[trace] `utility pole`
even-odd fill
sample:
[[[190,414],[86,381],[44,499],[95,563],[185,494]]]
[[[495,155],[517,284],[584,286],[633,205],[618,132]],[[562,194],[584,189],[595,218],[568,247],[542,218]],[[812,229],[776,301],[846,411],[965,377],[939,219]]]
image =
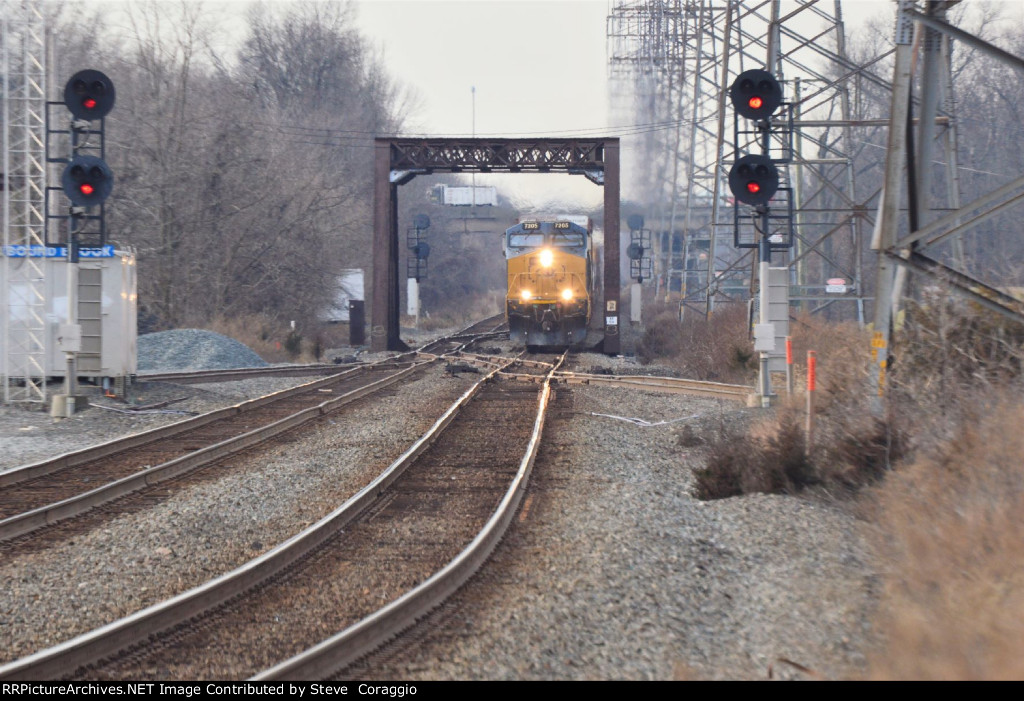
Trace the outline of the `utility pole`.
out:
[[[475,85],[471,87],[472,109],[472,138],[475,139],[475,98],[476,90]],[[475,174],[475,170],[471,177],[472,200],[472,210],[475,214],[476,201],[475,195],[476,193]]]
[[[871,246],[873,250],[883,253],[878,259],[873,338],[871,342],[872,369],[871,378],[876,391],[871,410],[877,415],[882,415],[891,333],[893,301],[897,263],[884,253],[895,245],[900,213],[902,181],[907,149],[906,127],[910,104],[911,72],[913,56],[914,24],[909,14],[914,5],[913,0],[900,0],[897,12],[895,38],[896,50],[888,135],[886,169],[879,213]]]

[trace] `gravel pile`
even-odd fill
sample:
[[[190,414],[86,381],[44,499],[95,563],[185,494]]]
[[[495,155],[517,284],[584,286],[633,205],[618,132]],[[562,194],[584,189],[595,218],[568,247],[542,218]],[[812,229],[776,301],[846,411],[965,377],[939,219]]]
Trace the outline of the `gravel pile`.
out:
[[[139,372],[163,372],[183,370],[205,370],[268,366],[256,353],[240,342],[212,331],[193,329],[176,329],[142,335],[137,339],[138,367]]]
[[[523,510],[486,570],[468,584],[424,637],[370,672],[371,678],[422,679],[748,679],[808,676],[783,660],[791,660],[831,679],[863,675],[871,632],[868,624],[877,596],[871,562],[854,518],[836,508],[800,498],[758,495],[704,503],[691,498],[692,470],[704,457],[699,441],[759,411],[716,400],[591,386],[558,389],[552,419]],[[211,578],[285,539],[364,484],[432,422],[439,404],[452,401],[472,380],[440,369],[341,420],[327,421],[309,438],[244,459],[245,467],[175,496],[145,512],[123,516],[74,541],[0,564],[0,629],[4,661],[53,644]],[[581,357],[578,370],[603,365],[624,373],[638,367],[634,359]],[[18,435],[16,422],[0,420],[0,441]]]

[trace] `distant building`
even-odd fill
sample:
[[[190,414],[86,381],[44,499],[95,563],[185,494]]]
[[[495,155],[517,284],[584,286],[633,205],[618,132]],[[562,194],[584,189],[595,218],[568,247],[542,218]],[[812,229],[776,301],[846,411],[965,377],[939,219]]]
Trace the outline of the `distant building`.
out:
[[[429,199],[437,204],[453,206],[497,206],[497,192],[494,186],[459,186],[455,187],[440,184],[434,186],[429,192]]]
[[[364,269],[344,269],[335,278],[335,288],[330,291],[331,297],[331,302],[322,319],[326,322],[331,323],[345,322],[349,321],[349,300],[364,300]]]

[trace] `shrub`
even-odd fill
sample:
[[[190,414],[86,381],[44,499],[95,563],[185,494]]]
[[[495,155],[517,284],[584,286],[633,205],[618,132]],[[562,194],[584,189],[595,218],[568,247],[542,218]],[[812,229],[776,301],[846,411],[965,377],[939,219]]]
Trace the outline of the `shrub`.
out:
[[[881,558],[880,570],[885,573],[883,599],[875,625],[885,645],[871,659],[872,675],[877,678],[920,679],[1018,679],[1024,676],[1024,638],[1020,634],[1024,613],[1024,543],[1019,536],[1024,530],[1024,449],[1024,408],[1014,396],[976,413],[975,420],[963,423],[949,441],[897,472],[892,472],[875,494],[877,528],[873,529],[876,550]]]
[[[649,364],[656,361],[669,366],[688,378],[722,382],[749,383],[758,364],[748,335],[746,310],[744,306],[730,305],[724,307],[709,319],[695,312],[685,314],[683,322],[679,321],[676,311],[661,311],[649,324],[637,347],[637,355],[642,363]]]
[[[303,356],[302,335],[291,330],[288,323],[275,320],[265,316],[257,315],[213,319],[199,327],[216,332],[239,341],[251,349],[267,362],[280,362],[302,360],[315,361],[315,348]],[[327,342],[340,340],[333,336],[345,335],[338,332],[339,325],[323,327],[311,323],[308,327],[314,329],[317,336],[323,335],[324,341],[320,344],[326,347]],[[343,328],[347,332],[347,325]]]
[[[287,334],[284,344],[285,349],[293,360],[300,355],[302,348],[302,335],[293,330]]]
[[[823,479],[807,458],[804,431],[795,412],[783,410],[776,420],[763,422],[750,432],[742,428],[727,429],[713,445],[705,466],[695,470],[695,495],[702,499],[717,499],[757,492],[774,493],[795,493],[811,485],[819,484]]]

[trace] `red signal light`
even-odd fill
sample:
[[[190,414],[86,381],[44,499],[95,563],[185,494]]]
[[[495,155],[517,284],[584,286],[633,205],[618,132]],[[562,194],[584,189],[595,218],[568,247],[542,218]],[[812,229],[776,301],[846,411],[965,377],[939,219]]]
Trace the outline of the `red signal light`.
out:
[[[770,72],[759,69],[751,69],[740,74],[729,89],[729,95],[734,109],[738,115],[746,119],[757,120],[763,120],[772,116],[781,105],[783,96],[781,84]]]
[[[87,69],[78,72],[66,83],[64,91],[64,103],[76,119],[92,121],[104,118],[114,106],[116,99],[116,93],[114,85],[106,75],[99,71],[91,69]]]
[[[95,156],[87,155],[76,155],[70,161],[62,174],[61,181],[61,188],[74,205],[81,207],[91,207],[102,203],[107,199],[111,192],[113,184],[113,173],[103,160]]]
[[[780,182],[780,174],[777,167],[771,160],[768,155],[756,154],[749,154],[740,158],[732,167],[729,172],[729,187],[731,191],[739,201],[745,204],[757,207],[767,205],[779,188]],[[746,106],[746,100],[740,104]]]

